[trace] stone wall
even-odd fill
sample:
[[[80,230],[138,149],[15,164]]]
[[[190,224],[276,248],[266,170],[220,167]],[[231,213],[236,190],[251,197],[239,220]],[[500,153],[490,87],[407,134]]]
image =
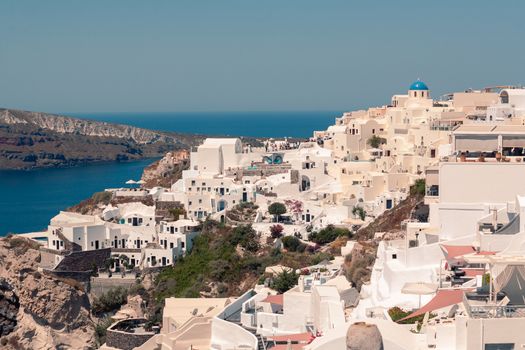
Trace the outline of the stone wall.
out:
[[[184,209],[184,207],[182,203],[178,201],[158,201],[156,202],[155,215],[156,217],[167,218],[171,217],[170,210],[173,209]]]
[[[125,325],[132,324],[136,324],[138,325],[145,322],[147,320],[139,319],[129,319],[127,320],[119,321],[107,329],[106,338],[106,345],[109,347],[113,347],[118,349],[127,350],[131,350],[142,345],[154,335],[154,332],[136,333],[131,333],[123,331],[117,330],[119,328]]]
[[[226,175],[234,177],[237,181],[241,180],[245,176],[258,176],[267,177],[273,175],[279,174],[286,173],[291,169],[291,164],[286,163],[277,165],[275,164],[255,163],[253,168],[242,168],[228,169],[225,171]]]
[[[40,266],[45,269],[52,269],[55,267],[56,263],[56,256],[59,255],[51,250],[47,249],[40,249]]]
[[[77,281],[83,284],[85,288],[85,290],[89,290],[89,284],[91,276],[91,271],[66,271],[46,270],[42,270],[44,274],[61,279],[72,279]]]
[[[127,289],[131,288],[132,286],[136,284],[136,280],[134,277],[130,278],[122,278],[120,274],[114,274],[113,277],[91,277],[91,282],[90,291],[94,296],[99,296],[113,288],[119,287],[123,287]]]

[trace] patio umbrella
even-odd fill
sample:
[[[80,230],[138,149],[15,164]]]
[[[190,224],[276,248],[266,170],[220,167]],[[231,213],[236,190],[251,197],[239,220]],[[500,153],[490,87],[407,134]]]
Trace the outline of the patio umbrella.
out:
[[[124,183],[128,184],[132,185],[130,184],[136,184],[137,182],[131,179],[129,180]]]
[[[437,291],[438,285],[433,283],[419,282],[406,282],[401,290],[402,294],[413,294],[419,296],[419,304],[418,308],[422,307],[421,306],[421,295],[426,295],[433,294]]]

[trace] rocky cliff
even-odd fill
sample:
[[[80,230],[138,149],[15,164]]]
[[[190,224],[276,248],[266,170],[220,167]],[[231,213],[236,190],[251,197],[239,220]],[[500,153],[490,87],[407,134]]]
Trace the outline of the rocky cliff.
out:
[[[4,109],[0,109],[0,169],[26,169],[40,167],[49,167],[66,166],[101,161],[120,161],[163,156],[167,151],[187,149],[201,142],[204,136],[160,132],[129,126],[42,113]]]
[[[182,171],[189,169],[189,152],[185,150],[168,152],[163,158],[155,162],[146,168],[144,170],[141,178],[145,183],[145,188],[151,188],[157,186],[168,188],[178,180],[182,178]]]
[[[139,144],[145,144],[158,142],[177,143],[175,138],[167,135],[149,130],[126,125],[114,124],[103,122],[73,118],[71,117],[34,112],[4,109],[0,109],[0,122],[9,125],[23,125],[32,126],[52,131],[59,133],[101,137],[110,137],[131,140]]]
[[[55,278],[38,271],[39,253],[37,244],[24,238],[12,236],[0,239],[0,349],[88,349],[94,343],[94,326],[89,314],[90,303],[87,295],[76,281]]]

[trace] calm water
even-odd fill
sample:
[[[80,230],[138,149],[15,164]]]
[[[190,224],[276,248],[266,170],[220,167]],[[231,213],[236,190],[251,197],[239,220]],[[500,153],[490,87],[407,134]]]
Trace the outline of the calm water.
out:
[[[311,137],[314,130],[323,130],[334,123],[336,117],[341,116],[341,112],[326,111],[324,112],[252,112],[172,113],[97,113],[93,114],[85,113],[68,113],[72,116],[115,123],[127,124],[148,129],[214,135],[248,136],[259,137]]]
[[[142,171],[152,160],[125,163],[109,163],[62,169],[47,169],[28,171],[0,171],[0,236],[10,232],[28,232],[40,230],[46,227],[50,219],[61,210],[71,206],[105,188],[123,186],[126,180],[140,178]],[[217,113],[99,113],[92,114],[84,113],[63,113],[77,117],[130,125],[157,130],[216,135],[267,137],[310,137],[313,131],[326,129],[342,113],[336,112],[249,112]]]
[[[130,179],[139,179],[142,173],[143,168],[154,161],[150,159],[123,163],[108,163],[59,169],[43,169],[27,171],[0,171],[0,236],[10,232],[16,233],[37,231],[47,227],[49,220],[61,210],[73,205],[91,196],[94,192],[101,191],[107,188],[125,186],[125,182]]]

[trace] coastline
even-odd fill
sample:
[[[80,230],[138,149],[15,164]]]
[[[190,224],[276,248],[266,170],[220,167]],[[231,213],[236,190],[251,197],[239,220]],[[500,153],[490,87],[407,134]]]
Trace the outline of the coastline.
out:
[[[27,167],[13,168],[4,168],[0,167],[0,172],[19,172],[17,171],[28,172],[41,170],[48,169],[67,169],[83,167],[103,165],[119,163],[123,164],[135,162],[140,161],[146,161],[150,160],[155,161],[162,158],[160,154],[159,156],[148,157],[144,157],[124,160],[96,160],[82,161],[70,163],[65,163],[53,164],[38,166]]]
[[[4,169],[0,170],[0,183],[5,184],[3,195],[0,199],[0,238],[10,233],[18,234],[20,233],[35,232],[46,228],[50,219],[60,211],[75,205],[89,197],[94,193],[111,187],[126,187],[125,182],[131,178],[136,180],[142,176],[143,169],[159,159],[159,157],[119,162],[99,162],[59,168],[55,167],[28,169],[24,170]]]

